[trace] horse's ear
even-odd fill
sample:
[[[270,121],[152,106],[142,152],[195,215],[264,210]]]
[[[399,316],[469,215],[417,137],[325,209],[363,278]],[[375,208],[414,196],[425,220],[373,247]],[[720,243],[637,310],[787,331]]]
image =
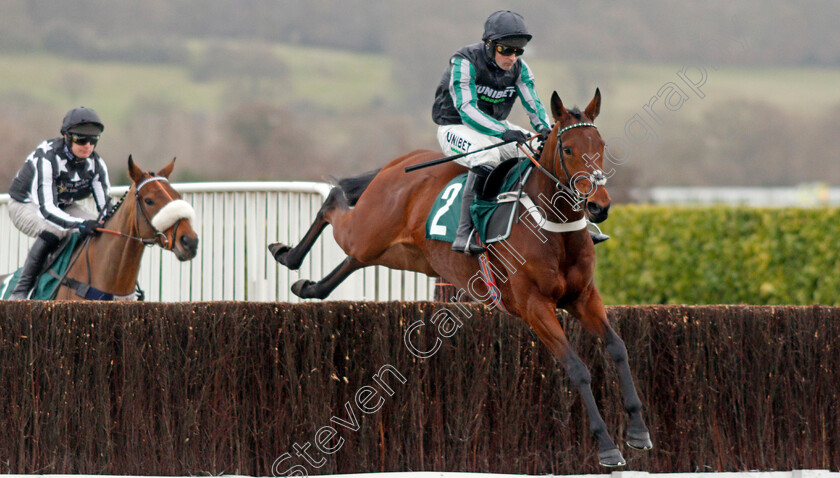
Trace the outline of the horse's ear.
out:
[[[143,178],[143,173],[142,169],[135,164],[131,155],[129,155],[128,160],[128,165],[129,175],[134,183],[139,183]]]
[[[555,90],[551,97],[551,109],[554,119],[559,122],[561,118],[568,114],[567,110],[565,109],[559,96]]]
[[[173,160],[165,167],[158,172],[158,175],[168,178],[170,177],[168,176],[172,173],[176,159],[177,158],[173,158]]]
[[[593,98],[585,110],[585,115],[593,121],[598,115],[600,111],[601,97],[599,88],[595,88],[597,89]]]

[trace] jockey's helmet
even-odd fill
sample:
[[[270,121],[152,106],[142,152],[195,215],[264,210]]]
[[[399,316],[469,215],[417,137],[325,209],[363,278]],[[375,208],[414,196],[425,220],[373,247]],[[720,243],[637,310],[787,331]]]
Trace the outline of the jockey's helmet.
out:
[[[500,10],[491,14],[486,21],[484,27],[484,33],[481,40],[486,43],[491,42],[499,42],[511,47],[524,48],[531,39],[532,35],[528,31],[522,16],[517,13],[507,10]]]
[[[69,133],[74,133],[86,135],[100,135],[104,130],[104,126],[98,114],[93,109],[84,107],[78,107],[67,112],[63,120],[60,132],[63,136]]]

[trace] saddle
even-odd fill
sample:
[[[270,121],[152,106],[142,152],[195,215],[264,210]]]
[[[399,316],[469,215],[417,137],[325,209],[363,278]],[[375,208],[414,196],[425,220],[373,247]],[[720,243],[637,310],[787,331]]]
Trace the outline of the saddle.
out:
[[[49,254],[45,261],[45,265],[35,283],[30,299],[37,300],[52,300],[56,297],[59,285],[64,285],[74,290],[79,297],[88,300],[102,300],[106,301],[115,300],[143,300],[144,294],[138,285],[135,293],[128,296],[115,296],[110,293],[99,290],[87,284],[65,276],[66,271],[71,265],[71,258],[81,239],[80,233],[73,233],[62,239],[55,251]],[[0,285],[0,299],[8,299],[16,285],[22,269],[22,267],[12,274],[8,275]]]
[[[528,161],[521,158],[514,158],[502,162],[490,173],[483,186],[481,192],[476,195],[470,208],[474,224],[482,241],[487,244],[504,240],[508,238],[516,217],[517,205],[525,182],[533,170],[533,165]],[[453,243],[459,220],[459,214],[463,188],[467,174],[465,173],[454,178],[440,193],[431,210],[426,223],[426,238]]]
[[[69,266],[71,257],[80,239],[80,234],[74,233],[62,239],[55,251],[49,254],[44,262],[45,265],[35,283],[34,289],[29,297],[34,300],[51,300],[55,298],[59,281]],[[0,298],[8,299],[16,285],[22,269],[21,267],[7,277],[0,286]]]

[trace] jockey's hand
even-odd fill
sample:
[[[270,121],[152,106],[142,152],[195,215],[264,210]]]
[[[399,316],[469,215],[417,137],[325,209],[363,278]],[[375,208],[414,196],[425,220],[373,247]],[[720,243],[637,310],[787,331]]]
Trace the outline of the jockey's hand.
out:
[[[82,238],[89,236],[95,236],[100,234],[102,232],[96,229],[102,226],[97,220],[88,220],[80,224],[78,228]]]
[[[548,139],[550,135],[552,130],[548,128],[541,128],[538,133],[540,138],[540,139],[543,143]]]
[[[523,132],[519,130],[513,129],[509,129],[502,134],[502,140],[506,142],[514,142],[514,141],[518,144],[524,143],[528,141],[528,136]]]

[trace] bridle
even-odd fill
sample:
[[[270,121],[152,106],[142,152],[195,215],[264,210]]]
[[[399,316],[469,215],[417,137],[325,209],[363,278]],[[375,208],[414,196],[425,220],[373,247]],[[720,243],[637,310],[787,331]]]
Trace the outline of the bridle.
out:
[[[168,183],[168,179],[162,176],[152,176],[140,182],[136,187],[134,193],[136,205],[136,209],[140,211],[140,214],[135,214],[135,227],[138,232],[140,231],[140,221],[139,217],[142,216],[146,224],[155,234],[151,237],[133,236],[122,232],[108,229],[100,228],[100,231],[111,234],[138,241],[146,245],[151,245],[156,244],[166,250],[172,250],[174,246],[174,238],[177,237],[177,231],[182,219],[178,219],[171,228],[172,230],[172,241],[164,231],[159,231],[154,227],[147,211],[143,206],[143,202],[140,196],[140,190],[145,186],[154,182],[160,181]],[[119,208],[126,196],[123,196],[114,208],[109,216]],[[165,188],[161,188],[171,203],[173,199],[167,192]]]
[[[562,181],[531,157],[532,161],[538,169],[541,172],[554,182],[557,189],[566,193],[571,201],[570,205],[573,211],[581,211],[591,195],[598,186],[606,185],[607,178],[603,171],[597,169],[589,173],[581,171],[572,175],[569,171],[564,156],[562,142],[562,134],[569,130],[580,127],[592,127],[597,130],[596,124],[589,122],[579,122],[559,129],[556,135],[557,139],[555,154],[553,161],[552,169],[557,172],[557,162],[559,158],[561,168],[568,182]],[[576,186],[577,183],[584,180],[588,180],[591,184],[589,190],[582,194]]]
[[[139,193],[142,187],[148,184],[160,181],[168,184],[168,178],[161,176],[153,176],[142,181],[135,189],[135,196],[137,207],[141,212],[147,226],[154,231],[155,236],[150,239],[158,244],[162,248],[166,250],[172,250],[174,246],[174,238],[177,237],[177,230],[182,220],[180,217],[170,228],[172,231],[172,240],[170,240],[165,231],[159,231],[152,223],[152,221],[147,212],[144,208]],[[161,189],[170,202],[174,200],[161,185]],[[139,218],[135,214],[135,218],[137,225],[137,229],[139,232]],[[144,239],[144,244],[147,244]]]

